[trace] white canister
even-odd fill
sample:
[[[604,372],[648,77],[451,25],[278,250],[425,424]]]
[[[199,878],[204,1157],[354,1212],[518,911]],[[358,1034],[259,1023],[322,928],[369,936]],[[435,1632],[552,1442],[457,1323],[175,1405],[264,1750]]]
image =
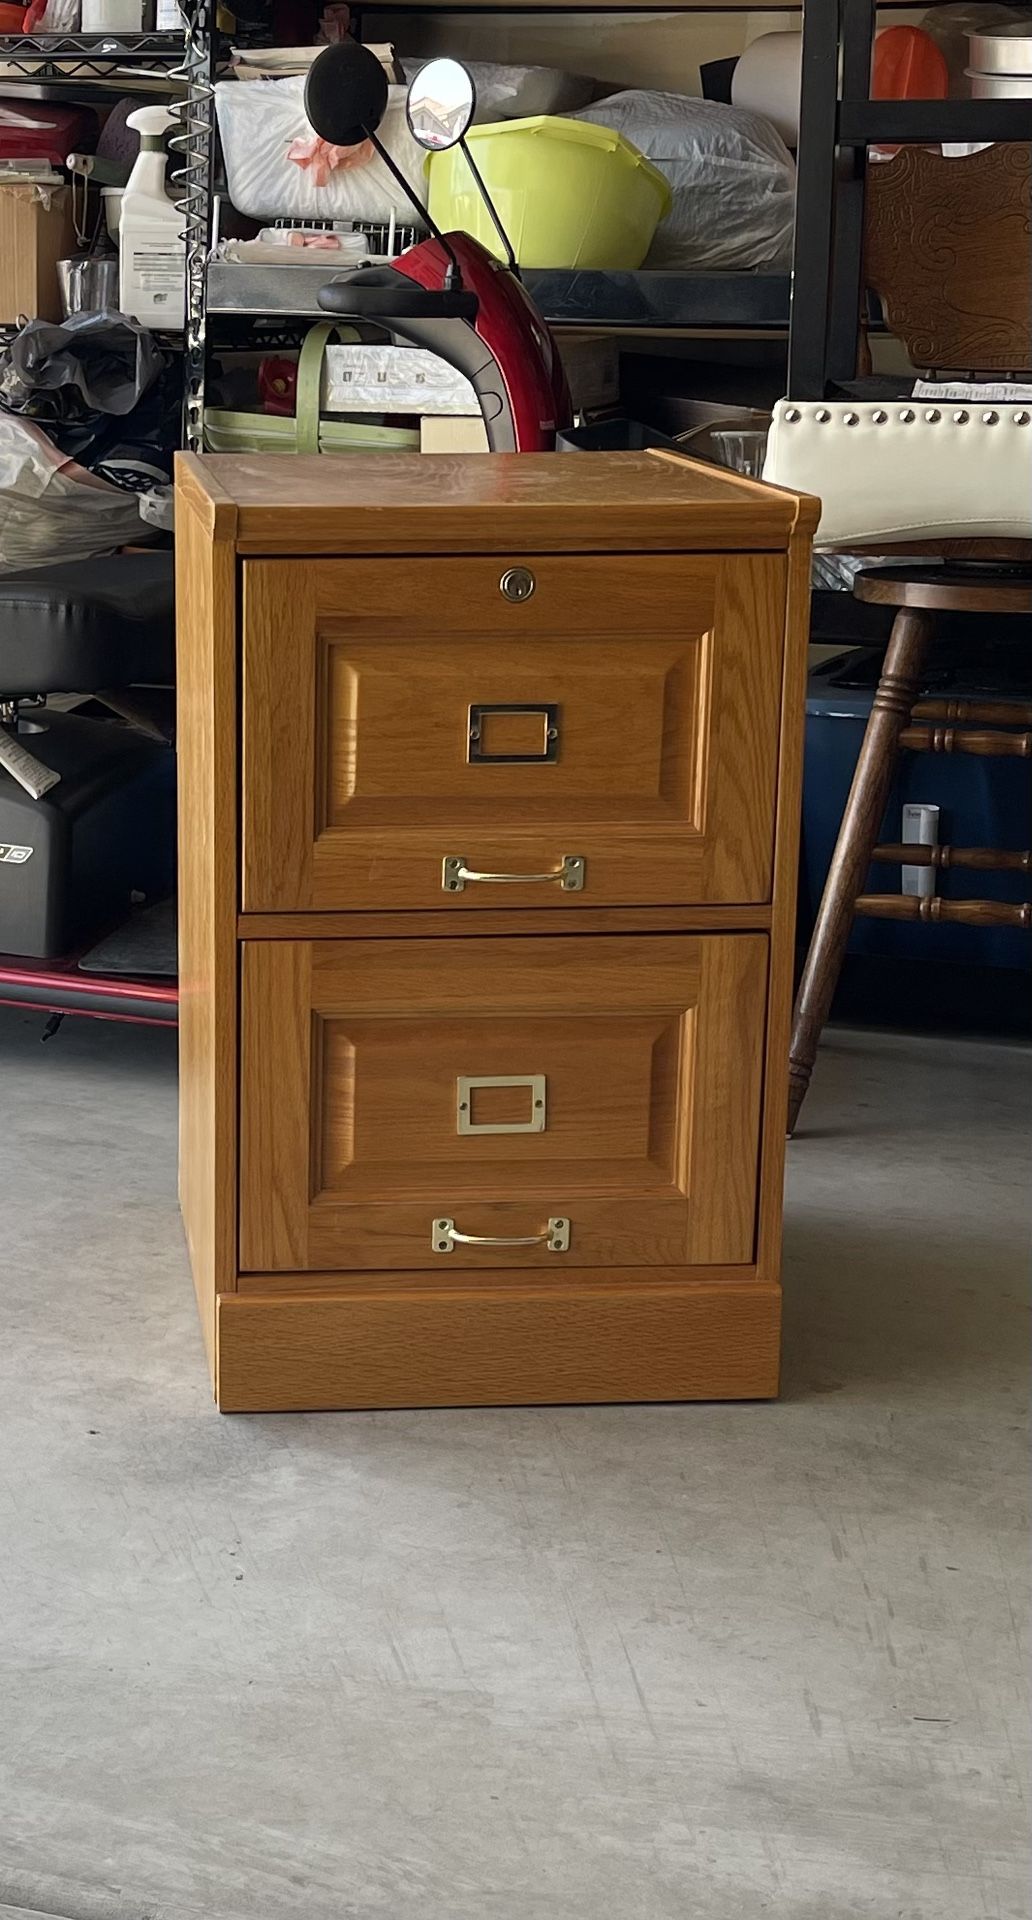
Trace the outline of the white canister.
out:
[[[760,114],[772,122],[787,145],[793,149],[798,146],[802,58],[802,34],[797,29],[762,34],[748,45],[735,65],[731,86],[732,105],[742,110]]]
[[[110,32],[125,33],[142,31],[143,22],[144,0],[81,0],[81,30],[85,33],[103,33]]]

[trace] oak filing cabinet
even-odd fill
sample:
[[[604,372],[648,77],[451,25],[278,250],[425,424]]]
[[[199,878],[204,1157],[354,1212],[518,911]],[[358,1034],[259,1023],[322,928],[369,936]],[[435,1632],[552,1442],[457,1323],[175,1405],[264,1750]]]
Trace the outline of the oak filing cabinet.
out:
[[[182,1210],[218,1403],[225,1411],[773,1396],[778,1379],[782,1167],[813,502],[670,456],[640,455],[180,459],[178,481]]]

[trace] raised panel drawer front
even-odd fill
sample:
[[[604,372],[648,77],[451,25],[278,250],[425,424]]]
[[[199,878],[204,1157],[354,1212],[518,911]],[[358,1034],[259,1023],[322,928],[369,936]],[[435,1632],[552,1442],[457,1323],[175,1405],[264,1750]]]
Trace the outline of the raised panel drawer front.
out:
[[[242,906],[248,911],[445,908],[457,917],[489,907],[545,907],[575,922],[578,907],[766,902],[770,895],[786,571],[780,555],[738,554],[723,556],[592,556],[245,562],[243,571]]]
[[[678,935],[245,942],[242,962],[240,1243],[242,1270],[259,1273],[428,1269],[445,1284],[467,1271],[513,1266],[561,1277],[573,1267],[745,1263],[753,1258],[767,955],[765,935]]]

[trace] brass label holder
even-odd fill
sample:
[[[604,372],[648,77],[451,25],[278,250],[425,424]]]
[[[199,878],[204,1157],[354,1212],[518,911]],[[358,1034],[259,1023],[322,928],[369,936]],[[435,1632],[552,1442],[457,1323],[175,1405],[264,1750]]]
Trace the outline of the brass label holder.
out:
[[[470,704],[467,725],[467,759],[470,764],[554,764],[559,757],[560,741],[560,709],[557,704],[537,702],[527,703]],[[540,716],[542,727],[542,745],[538,751],[511,753],[492,753],[484,748],[484,722],[489,716],[530,715]]]
[[[461,1076],[457,1076],[457,1131],[460,1136],[540,1133],[546,1129],[547,1113],[546,1075],[486,1076]],[[472,1096],[477,1089],[498,1088],[528,1088],[530,1096],[530,1116],[528,1120],[502,1123],[475,1123],[472,1118]]]

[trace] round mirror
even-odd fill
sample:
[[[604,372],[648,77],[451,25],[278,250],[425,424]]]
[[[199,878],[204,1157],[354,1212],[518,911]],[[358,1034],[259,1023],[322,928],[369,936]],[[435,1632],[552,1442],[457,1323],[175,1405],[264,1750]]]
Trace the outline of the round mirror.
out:
[[[473,119],[476,97],[472,77],[462,64],[449,58],[431,60],[420,71],[410,85],[407,102],[407,117],[410,130],[417,143],[430,152],[451,148],[462,140]]]
[[[357,146],[377,129],[383,118],[389,98],[387,77],[379,60],[370,50],[351,39],[326,46],[309,68],[305,85],[304,100],[306,117],[315,132],[328,142],[343,147]]]

